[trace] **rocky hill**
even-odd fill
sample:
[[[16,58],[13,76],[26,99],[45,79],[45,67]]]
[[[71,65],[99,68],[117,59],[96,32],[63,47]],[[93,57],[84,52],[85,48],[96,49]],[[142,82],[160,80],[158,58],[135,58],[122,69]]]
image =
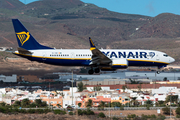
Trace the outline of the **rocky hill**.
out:
[[[163,38],[176,38],[180,36],[180,16],[178,15],[176,15],[168,13],[164,13],[162,14],[161,14],[151,19],[145,24],[139,27],[137,31],[130,37],[133,38],[148,38],[152,37]]]
[[[20,2],[18,1],[20,0],[0,0],[0,6],[1,10],[2,8],[14,10],[15,9],[22,8],[20,7],[24,6],[24,4]]]

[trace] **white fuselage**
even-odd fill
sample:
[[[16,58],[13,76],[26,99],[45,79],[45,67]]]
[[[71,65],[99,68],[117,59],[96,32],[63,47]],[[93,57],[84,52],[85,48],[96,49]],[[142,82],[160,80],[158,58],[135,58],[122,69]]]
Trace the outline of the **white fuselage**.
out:
[[[65,66],[88,66],[91,61],[92,54],[91,50],[87,49],[45,49],[41,50],[28,50],[33,53],[31,54],[33,55],[23,54],[19,54],[18,50],[14,53],[20,56],[25,57],[31,60],[42,62],[50,64],[60,65]],[[165,53],[158,51],[150,50],[122,49],[100,49],[100,51],[113,61],[114,60],[126,59],[128,62],[128,66],[159,66],[159,67],[168,65],[170,63],[176,61],[171,57],[169,56]]]

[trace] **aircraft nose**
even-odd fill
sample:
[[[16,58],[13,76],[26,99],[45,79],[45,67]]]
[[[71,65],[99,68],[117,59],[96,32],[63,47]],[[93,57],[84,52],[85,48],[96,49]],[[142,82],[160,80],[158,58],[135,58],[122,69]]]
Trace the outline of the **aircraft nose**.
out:
[[[174,58],[170,57],[169,62],[170,60],[170,63],[174,62],[176,60]]]

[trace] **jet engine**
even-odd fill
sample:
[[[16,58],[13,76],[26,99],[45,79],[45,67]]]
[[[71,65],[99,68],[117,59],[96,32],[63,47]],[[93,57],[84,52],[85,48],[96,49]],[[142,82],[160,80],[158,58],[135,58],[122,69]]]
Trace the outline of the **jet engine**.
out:
[[[125,59],[113,59],[111,65],[107,67],[101,67],[101,70],[104,71],[115,71],[117,69],[126,69],[128,66],[128,61]]]

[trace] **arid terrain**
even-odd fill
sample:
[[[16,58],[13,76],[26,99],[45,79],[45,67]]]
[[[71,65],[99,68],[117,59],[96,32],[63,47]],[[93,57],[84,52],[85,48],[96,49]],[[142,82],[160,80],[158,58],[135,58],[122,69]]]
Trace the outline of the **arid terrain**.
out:
[[[3,120],[93,120],[91,119],[96,120],[102,120],[102,118],[98,118],[97,116],[92,115],[88,116],[84,115],[83,116],[73,115],[67,115],[69,114],[63,115],[55,115],[54,113],[40,114],[19,114],[13,115],[15,114],[10,115],[8,114],[4,114],[0,113],[0,119]],[[135,114],[139,116],[143,115],[141,114],[147,115],[151,115],[153,114],[157,116],[158,114],[157,115],[157,110],[120,110],[116,111],[112,110],[114,111],[110,111],[110,115],[113,116],[115,115],[120,117],[121,116],[126,116],[131,114]],[[104,112],[106,116],[109,116],[109,111],[98,111],[98,113],[100,112]],[[109,120],[109,118],[103,118],[103,120]],[[175,114],[175,111],[173,111],[174,115],[172,115],[172,118]],[[96,111],[95,112],[96,114]]]
[[[0,119],[3,120],[91,120],[91,117],[85,116],[81,117],[81,116],[72,115],[74,116],[70,115],[55,115],[54,113],[40,114],[19,114],[13,115],[1,114],[0,112]]]

